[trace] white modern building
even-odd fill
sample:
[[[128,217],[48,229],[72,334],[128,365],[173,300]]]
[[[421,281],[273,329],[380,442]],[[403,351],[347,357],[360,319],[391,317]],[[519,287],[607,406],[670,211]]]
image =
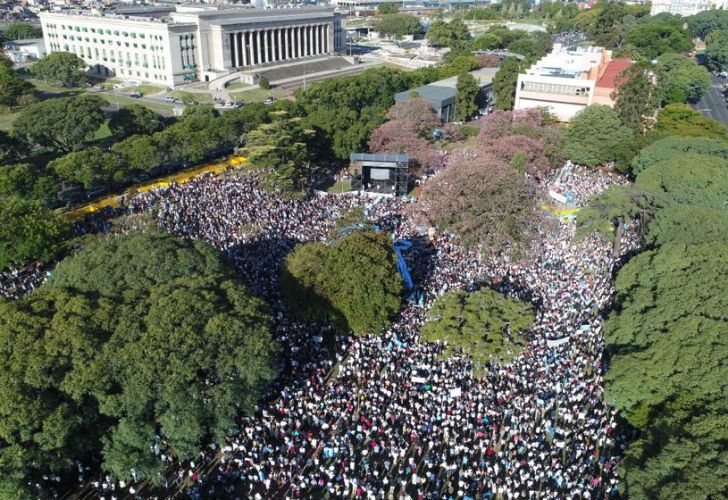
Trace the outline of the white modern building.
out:
[[[650,14],[655,15],[665,12],[685,16],[690,16],[706,10],[717,9],[724,9],[728,8],[728,0],[652,0]]]
[[[327,55],[343,50],[345,43],[345,31],[342,25],[343,17],[330,8],[309,8],[265,10],[223,5],[179,5],[175,7],[152,7],[132,8],[112,13],[94,11],[42,12],[40,16],[47,52],[69,51],[83,58],[92,72],[136,81],[155,83],[172,87],[179,84],[197,80],[208,81],[237,70],[274,65],[297,59]]]
[[[562,121],[569,121],[579,111],[592,104],[615,105],[611,95],[618,86],[620,73],[633,63],[624,59],[611,60],[611,51],[598,47],[592,47],[573,49],[564,48],[555,43],[553,51],[535,63],[522,74],[518,74],[514,110],[544,107],[549,109]]]

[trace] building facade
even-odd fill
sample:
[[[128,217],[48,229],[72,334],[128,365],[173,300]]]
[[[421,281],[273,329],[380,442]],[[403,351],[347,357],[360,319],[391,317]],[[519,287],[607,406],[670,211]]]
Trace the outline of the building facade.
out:
[[[301,58],[331,54],[343,50],[345,35],[341,17],[330,8],[311,8],[264,10],[225,6],[190,5],[173,7],[127,9],[116,13],[102,13],[91,11],[78,11],[65,13],[43,12],[40,16],[47,52],[69,51],[84,59],[91,72],[136,81],[172,86],[197,80],[209,81],[234,71],[281,63]]]
[[[528,68],[525,73],[518,75],[514,110],[544,107],[549,109],[559,120],[567,122],[579,111],[592,104],[614,105],[611,95],[618,85],[618,75],[632,63],[626,60],[611,60],[611,51],[598,47],[593,47],[574,49],[563,48],[556,43],[552,52]]]
[[[728,8],[728,0],[653,0],[651,4],[651,9],[650,13],[652,16],[665,12],[685,16],[690,16],[706,10],[717,9],[724,9]]]

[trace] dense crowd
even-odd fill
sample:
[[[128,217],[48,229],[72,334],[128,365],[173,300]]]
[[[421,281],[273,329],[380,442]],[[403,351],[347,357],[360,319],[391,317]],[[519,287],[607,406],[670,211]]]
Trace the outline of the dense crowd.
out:
[[[545,226],[529,257],[518,262],[461,248],[453,236],[442,232],[430,240],[406,218],[405,201],[354,194],[313,196],[307,199],[284,198],[262,190],[254,176],[231,175],[205,178],[136,196],[128,205],[128,212],[150,214],[160,227],[175,235],[207,241],[231,256],[246,283],[274,306],[276,336],[284,352],[280,374],[253,416],[240,419],[240,433],[229,437],[222,450],[213,445],[194,460],[171,466],[162,484],[172,488],[183,485],[189,498],[451,498],[456,499],[509,498],[607,498],[619,495],[616,471],[623,445],[616,426],[616,414],[604,403],[602,321],[599,313],[613,297],[611,248],[595,237],[575,242],[573,220]],[[418,242],[406,256],[414,279],[424,295],[421,304],[408,304],[389,330],[363,337],[338,336],[332,344],[326,328],[293,320],[278,299],[277,278],[281,263],[297,242],[328,240],[336,230],[336,220],[353,207],[361,207],[370,221],[382,229]],[[524,351],[507,364],[474,365],[468,356],[457,354],[443,360],[441,344],[419,343],[418,332],[434,299],[446,291],[491,286],[534,303],[538,316]],[[544,188],[570,192],[577,205],[620,179],[568,165],[545,182]],[[92,481],[100,496],[111,499],[136,490],[102,477]],[[624,252],[637,245],[630,230]]]

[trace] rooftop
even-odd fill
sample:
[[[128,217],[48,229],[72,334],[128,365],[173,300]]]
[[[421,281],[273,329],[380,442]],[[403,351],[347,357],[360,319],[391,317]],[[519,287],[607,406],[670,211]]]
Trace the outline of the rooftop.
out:
[[[625,59],[617,59],[609,62],[604,72],[597,82],[595,87],[603,88],[616,89],[621,82],[618,78],[618,75],[627,68],[634,64],[633,62]]]
[[[409,156],[405,154],[377,153],[351,153],[350,158],[350,162],[361,161],[389,162],[398,163],[405,163],[409,162]]]
[[[395,101],[404,101],[408,100],[412,93],[417,93],[421,98],[444,105],[449,104],[449,101],[454,100],[456,91],[457,80],[458,76],[455,76],[412,89],[407,90],[396,94]],[[497,68],[483,68],[470,73],[479,81],[481,87],[491,84],[497,70]]]

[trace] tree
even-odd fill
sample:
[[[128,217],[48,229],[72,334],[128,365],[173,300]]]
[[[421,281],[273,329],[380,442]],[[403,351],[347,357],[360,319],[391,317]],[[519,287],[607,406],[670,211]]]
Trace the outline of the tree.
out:
[[[34,200],[40,200],[44,202],[48,202],[55,199],[58,188],[54,179],[39,169],[27,163],[21,163],[5,167],[0,167],[0,198],[14,196]]]
[[[454,116],[455,120],[464,122],[469,120],[474,116],[478,109],[477,99],[480,91],[479,85],[474,76],[469,73],[462,73],[457,77]]]
[[[728,160],[719,157],[690,153],[683,153],[657,163],[637,174],[635,185],[641,189],[650,191],[656,195],[656,201],[659,206],[667,207],[679,204],[689,204],[715,208],[724,208],[728,199]]]
[[[98,240],[58,265],[47,284],[35,293],[17,301],[0,303],[0,337],[3,348],[0,381],[6,390],[0,409],[3,420],[0,445],[2,456],[17,452],[22,460],[1,465],[4,474],[34,482],[49,471],[72,474],[76,459],[89,464],[103,457],[103,469],[119,479],[130,480],[132,468],[140,478],[153,477],[165,466],[151,450],[155,444],[181,460],[194,458],[211,439],[219,444],[236,428],[236,417],[251,414],[267,383],[274,377],[277,347],[271,336],[268,307],[237,281],[233,268],[205,243],[179,240],[162,234],[141,234]]]
[[[535,316],[531,305],[516,299],[510,298],[488,288],[484,288],[471,293],[461,290],[444,294],[437,298],[427,315],[427,320],[421,330],[421,341],[446,341],[445,355],[452,355],[458,350],[462,350],[463,354],[470,355],[477,364],[483,364],[495,361],[506,362],[520,353],[526,342],[522,334],[532,326]]]
[[[440,20],[436,20],[432,22],[427,31],[427,39],[432,46],[439,47],[456,47],[461,46],[471,38],[467,27],[462,20],[456,18],[448,22]]]
[[[709,73],[704,67],[699,65],[692,59],[682,55],[669,53],[661,56],[657,59],[656,72],[658,77],[657,98],[662,104],[696,102],[702,97],[704,93],[712,87],[712,81]]]
[[[453,161],[450,167],[442,171],[424,185],[421,197],[416,208],[423,213],[426,220],[444,229],[449,229],[459,236],[465,245],[479,245],[484,252],[505,249],[522,249],[533,235],[541,219],[535,209],[536,199],[535,189],[531,182],[513,170],[510,166],[492,158],[480,151],[472,151]]]
[[[682,204],[660,209],[649,225],[646,240],[649,245],[658,246],[670,243],[689,245],[696,245],[711,242],[728,242],[728,214],[724,208],[712,208]]]
[[[612,185],[600,194],[590,200],[587,205],[578,212],[576,218],[577,236],[582,237],[595,232],[613,243],[613,257],[618,258],[621,254],[621,245],[625,224],[636,219],[643,225],[651,218],[654,211],[654,202],[652,194],[631,185]]]
[[[717,71],[725,71],[728,67],[728,25],[725,29],[712,32],[707,36],[706,42],[705,55],[707,66],[711,69]]]
[[[0,270],[12,265],[22,265],[34,260],[51,261],[55,255],[60,245],[68,234],[68,225],[53,214],[39,200],[27,200],[14,196],[0,198]]]
[[[393,2],[382,2],[377,7],[377,13],[381,16],[391,14],[395,14],[399,12],[399,7],[397,3]]]
[[[705,40],[711,32],[728,29],[728,11],[711,9],[700,12],[687,18],[688,30],[691,37]]]
[[[493,158],[508,164],[520,173],[527,172],[528,174],[537,178],[541,178],[555,166],[547,151],[547,145],[543,139],[517,135],[511,135],[502,137],[490,143],[487,147],[483,148],[483,152]]]
[[[42,32],[30,23],[13,22],[9,24],[2,32],[3,37],[7,40],[21,40],[25,39],[38,38],[42,37]]]
[[[356,231],[329,244],[311,243],[300,245],[287,257],[281,279],[281,291],[284,299],[297,314],[312,320],[329,319],[340,333],[351,331],[357,334],[374,333],[389,325],[400,307],[403,278],[396,272],[397,258],[387,234],[368,231]]]
[[[635,26],[628,34],[625,41],[636,51],[644,57],[650,60],[654,59],[661,55],[669,52],[680,53],[689,51],[693,49],[693,43],[682,28],[670,23],[643,23]]]
[[[400,38],[406,35],[412,35],[422,32],[422,26],[416,17],[406,14],[391,14],[382,16],[375,22],[375,30],[385,36],[392,36],[396,38]]]
[[[728,159],[728,141],[701,137],[669,137],[657,141],[641,150],[639,154],[632,160],[632,173],[636,175],[659,162],[673,158],[681,153],[685,153],[690,152],[703,155],[710,155]]]
[[[87,189],[95,188],[101,186],[110,189],[116,184],[124,182],[127,178],[128,172],[125,165],[115,155],[97,147],[91,147],[80,151],[69,153],[49,163],[48,169],[55,172],[58,177],[62,179],[79,183]]]
[[[112,151],[126,168],[132,171],[136,170],[140,171],[149,172],[155,167],[162,163],[163,158],[159,146],[153,137],[146,135],[134,135],[122,141],[115,143],[112,147]]]
[[[631,128],[636,132],[641,132],[645,127],[645,118],[653,113],[655,106],[655,99],[653,85],[646,69],[643,65],[635,64],[624,70],[620,76],[621,82],[612,97],[615,101],[614,109],[623,124]]]
[[[258,86],[262,89],[267,90],[271,88],[270,80],[266,77],[265,76],[261,76],[258,82]]]
[[[406,120],[390,120],[380,126],[372,132],[369,142],[369,149],[373,152],[400,153],[409,155],[416,172],[422,169],[430,173],[442,167],[442,155],[434,146],[421,136],[414,122]]]
[[[723,496],[728,479],[728,466],[722,458],[728,453],[728,441],[723,417],[728,411],[728,401],[725,397],[728,377],[728,350],[722,347],[728,328],[724,312],[728,310],[727,277],[728,253],[723,242],[698,245],[667,244],[637,256],[622,268],[616,282],[616,305],[605,325],[605,338],[610,355],[610,366],[605,376],[607,401],[614,401],[622,416],[639,431],[638,438],[628,446],[622,461],[625,494],[632,498],[678,498],[687,495],[698,498],[718,498]]]
[[[21,159],[25,152],[25,145],[16,137],[4,131],[0,130],[0,165],[12,163]]]
[[[402,120],[411,123],[418,132],[422,134],[429,134],[436,126],[440,124],[440,121],[431,102],[421,98],[417,97],[408,100],[395,103],[387,112],[387,120]]]
[[[20,77],[9,67],[4,65],[0,65],[0,106],[11,107],[26,105],[30,103],[33,99],[34,86],[30,83]]]
[[[49,147],[61,152],[68,152],[80,150],[94,135],[104,121],[104,115],[102,109],[105,102],[101,97],[94,95],[81,95],[73,97],[56,98],[32,104],[23,110],[14,123],[14,132],[26,138],[29,143],[45,147]]]
[[[265,183],[269,188],[293,191],[302,187],[309,180],[306,175],[310,162],[310,155],[309,142],[313,137],[313,131],[309,129],[304,129],[299,118],[288,118],[286,114],[281,114],[275,118],[272,123],[262,125],[248,134],[245,146],[242,150],[242,154],[247,157],[250,167],[264,170]]]
[[[669,104],[662,109],[653,128],[653,134],[660,137],[679,136],[688,136],[710,138],[728,140],[728,131],[725,126],[718,122],[704,116],[703,114],[684,104]]]
[[[500,110],[508,110],[513,109],[515,102],[516,87],[518,75],[522,68],[519,60],[512,57],[506,57],[503,61],[493,79],[492,86],[493,93],[496,101],[495,107]]]
[[[566,133],[564,151],[568,158],[578,164],[593,166],[601,165],[615,160],[614,149],[619,144],[630,140],[633,132],[621,122],[615,111],[607,106],[599,105],[590,105],[575,115],[571,121]]]
[[[48,54],[31,66],[31,73],[37,78],[52,84],[59,84],[65,86],[76,86],[83,82],[85,77],[83,71],[86,66],[85,61],[73,53],[67,52],[53,52]]]
[[[144,106],[133,104],[123,108],[112,114],[108,124],[109,128],[116,138],[120,140],[136,134],[150,135],[165,128],[161,116]]]

